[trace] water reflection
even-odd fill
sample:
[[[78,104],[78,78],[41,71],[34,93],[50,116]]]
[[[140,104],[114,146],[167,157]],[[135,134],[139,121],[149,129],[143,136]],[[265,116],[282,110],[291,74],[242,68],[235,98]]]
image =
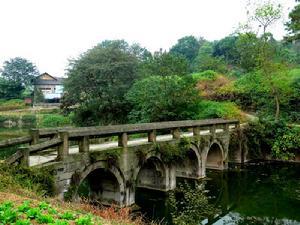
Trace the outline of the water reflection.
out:
[[[177,190],[168,194],[145,190],[138,190],[136,194],[136,202],[141,206],[143,211],[149,218],[153,218],[158,221],[162,220],[167,224],[215,224],[219,225],[224,224],[273,224],[275,225],[300,224],[300,164],[294,164],[272,163],[273,164],[255,165],[249,165],[242,169],[231,169],[225,172],[211,171],[207,173],[208,179],[197,182],[189,180],[178,180],[179,185]]]

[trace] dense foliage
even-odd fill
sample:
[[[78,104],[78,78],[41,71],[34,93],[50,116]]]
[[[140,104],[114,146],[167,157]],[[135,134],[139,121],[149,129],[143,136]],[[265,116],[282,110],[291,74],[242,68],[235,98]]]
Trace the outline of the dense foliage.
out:
[[[187,183],[179,183],[177,188],[173,191],[169,193],[168,203],[169,203],[171,209],[170,209],[172,217],[172,223],[175,225],[194,225],[199,224],[199,221],[203,221],[205,219],[214,217],[218,213],[218,209],[215,208],[214,205],[210,204],[206,195],[205,194],[204,186],[200,184],[196,184],[197,186],[193,188],[192,186]]]
[[[284,160],[293,159],[298,152],[299,154],[300,144],[300,131],[299,127],[295,126],[290,126],[286,124],[284,120],[278,121],[272,121],[264,119],[249,124],[248,128],[246,128],[244,132],[247,137],[247,143],[250,150],[250,157],[259,159],[262,158],[267,158],[271,155],[273,158],[286,159]]]
[[[289,33],[290,36],[286,38],[290,41],[296,40],[300,40],[300,4],[299,4],[295,6],[295,7],[289,14],[290,21],[286,24],[287,26],[287,31],[288,29]],[[296,2],[299,2],[299,0],[296,0]]]
[[[176,76],[167,76],[163,77],[159,76],[152,76],[136,82],[127,94],[126,99],[131,103],[132,107],[129,117],[132,122],[144,122],[167,121],[190,119],[197,119],[199,98],[192,79]]]
[[[39,75],[39,73],[35,65],[26,59],[19,57],[17,57],[4,62],[3,69],[0,75],[0,98],[4,98],[6,99],[26,97],[31,95],[32,91],[32,85],[35,77]]]
[[[147,60],[142,63],[140,71],[142,77],[146,77],[150,75],[168,76],[173,75],[185,75],[189,73],[189,68],[188,61],[181,55],[176,55],[165,52],[157,52],[152,56],[147,59]]]
[[[71,62],[68,74],[68,78],[65,83],[65,94],[63,102],[65,108],[76,104],[79,106],[75,111],[75,118],[77,123],[81,125],[92,125],[112,123],[123,123],[130,109],[124,96],[131,86],[137,77],[138,57],[135,50],[124,41],[105,41],[84,53],[78,59]]]

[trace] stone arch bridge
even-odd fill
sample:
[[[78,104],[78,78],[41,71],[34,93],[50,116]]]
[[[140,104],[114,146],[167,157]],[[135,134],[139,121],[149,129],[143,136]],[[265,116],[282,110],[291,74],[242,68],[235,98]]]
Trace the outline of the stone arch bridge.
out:
[[[105,126],[99,127],[71,128],[39,129],[32,129],[29,136],[4,141],[0,142],[0,148],[10,146],[23,144],[19,151],[5,161],[10,164],[22,164],[26,166],[45,167],[53,172],[55,181],[56,194],[62,198],[67,195],[73,199],[78,197],[77,190],[82,182],[88,181],[89,187],[89,197],[106,204],[113,203],[122,206],[129,206],[135,202],[135,188],[141,188],[165,191],[173,190],[176,186],[176,177],[199,179],[205,177],[207,168],[223,170],[227,168],[229,160],[229,144],[232,130],[239,129],[239,121],[233,120],[211,119],[213,120],[183,121]],[[243,155],[239,148],[230,151],[234,151],[234,161],[242,162]],[[100,138],[103,143],[96,143]]]

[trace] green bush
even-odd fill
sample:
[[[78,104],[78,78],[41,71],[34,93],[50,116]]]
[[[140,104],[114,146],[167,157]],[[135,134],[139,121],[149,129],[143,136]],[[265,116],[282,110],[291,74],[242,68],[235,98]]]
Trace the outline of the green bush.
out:
[[[155,144],[154,149],[157,152],[161,154],[162,159],[165,163],[178,162],[182,161],[187,155],[187,154],[190,149],[191,144],[189,139],[187,138],[181,138],[178,144],[174,144],[166,143]]]
[[[22,116],[22,122],[28,125],[35,126],[37,121],[37,120],[35,115],[26,115]]]
[[[175,190],[169,192],[167,201],[170,208],[172,219],[172,224],[177,225],[195,225],[202,224],[198,221],[202,221],[208,218],[212,218],[221,211],[214,205],[210,203],[208,198],[205,193],[204,185],[198,183],[198,188],[194,187],[186,182],[182,183],[178,183],[178,184]]]
[[[197,103],[198,105],[199,99],[198,92],[195,87],[195,83],[190,76],[181,77],[173,75],[175,76],[167,76],[163,77],[159,76],[151,76],[135,82],[127,94],[126,98],[132,106],[132,109],[129,114],[129,119],[133,122],[146,122],[169,121],[193,119],[197,116],[198,112]]]
[[[0,115],[0,124],[4,123],[5,121],[9,121],[9,120],[13,122],[18,122],[18,121],[20,117],[19,116],[7,115]]]
[[[200,110],[199,119],[219,118],[230,119],[241,119],[241,112],[237,106],[237,105],[231,102],[224,102],[206,101],[202,101],[199,105]]]
[[[217,73],[215,71],[211,70],[207,70],[199,73],[193,73],[192,76],[195,81],[206,80],[212,80],[216,79],[217,75]]]
[[[264,119],[265,120],[260,119],[259,121],[251,122],[248,127],[244,130],[244,134],[247,139],[247,144],[250,151],[250,158],[257,158],[259,159],[264,158],[269,155],[276,159],[282,159],[284,160],[293,159],[296,152],[300,150],[300,129],[297,127],[289,127],[286,122],[281,120],[275,121]]]
[[[274,143],[272,147],[272,155],[276,158],[284,159],[285,160],[292,159],[297,151],[300,152],[300,128],[296,127],[294,128],[286,128],[284,134],[282,135],[277,136]]]
[[[44,114],[40,123],[41,125],[39,126],[44,127],[59,127],[71,125],[71,121],[70,118],[62,115],[56,114]]]
[[[39,168],[38,169],[34,168],[23,167],[17,166],[12,166],[4,164],[0,164],[0,191],[12,189],[22,189],[22,188],[33,191],[38,194],[42,196],[52,196],[55,191],[53,174],[51,174],[48,170]]]
[[[1,100],[0,103],[0,111],[7,111],[11,110],[22,109],[26,107],[24,100],[18,99],[13,99],[9,100]]]

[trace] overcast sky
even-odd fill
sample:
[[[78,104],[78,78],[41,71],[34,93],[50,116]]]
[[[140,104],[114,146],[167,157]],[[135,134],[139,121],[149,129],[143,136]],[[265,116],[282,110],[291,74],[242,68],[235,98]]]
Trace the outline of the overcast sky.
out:
[[[26,58],[35,63],[41,73],[47,72],[55,76],[63,76],[69,58],[75,58],[81,53],[106,39],[124,39],[130,43],[136,42],[153,52],[162,48],[168,50],[180,38],[187,35],[201,36],[209,40],[217,40],[233,32],[238,23],[246,18],[245,8],[246,0],[0,0],[0,66],[6,60],[18,56]],[[285,33],[281,20],[277,26],[272,28],[276,38],[280,39]],[[295,4],[295,0],[279,0],[285,6],[285,19],[289,11]]]

